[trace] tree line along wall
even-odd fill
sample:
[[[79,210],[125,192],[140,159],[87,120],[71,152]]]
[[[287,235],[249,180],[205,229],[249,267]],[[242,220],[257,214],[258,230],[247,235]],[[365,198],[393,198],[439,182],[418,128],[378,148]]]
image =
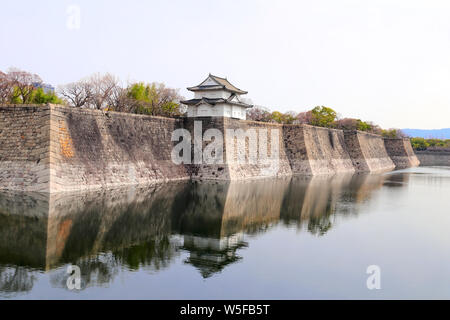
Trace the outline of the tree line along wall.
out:
[[[312,175],[360,172],[372,172],[417,165],[417,161],[408,141],[401,139],[384,140],[379,136],[356,131],[345,131],[302,125],[284,125],[241,120],[219,117],[174,119],[94,110],[70,108],[56,105],[28,106],[0,106],[0,189],[47,192],[53,192],[105,188],[127,185],[137,185],[187,179],[210,180],[231,180],[298,175]],[[194,127],[200,123],[202,137],[208,129],[218,129],[223,135],[223,163],[202,164],[174,164],[171,155],[173,148],[177,143],[171,140],[174,129],[186,129],[192,136],[191,147],[192,157],[194,150]],[[265,145],[266,154],[271,154],[274,146],[278,146],[277,156],[262,157],[259,147]],[[228,129],[245,133],[244,140],[232,135],[227,135]],[[238,162],[239,156],[249,160],[251,154],[256,152],[255,161]],[[202,149],[209,145],[210,141],[201,141]],[[246,134],[253,130],[257,135]]]

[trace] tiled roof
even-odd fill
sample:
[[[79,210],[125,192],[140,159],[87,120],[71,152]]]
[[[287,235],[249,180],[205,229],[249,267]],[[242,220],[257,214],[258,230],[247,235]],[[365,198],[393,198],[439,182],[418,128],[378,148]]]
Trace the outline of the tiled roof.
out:
[[[231,84],[226,78],[224,78],[216,76],[210,74],[206,80],[201,83],[203,83],[209,78],[213,80],[213,81],[217,83],[217,85],[203,85],[201,84],[197,86],[186,88],[191,91],[212,90],[217,90],[224,89],[231,92],[239,94],[247,94],[248,92],[240,89]]]

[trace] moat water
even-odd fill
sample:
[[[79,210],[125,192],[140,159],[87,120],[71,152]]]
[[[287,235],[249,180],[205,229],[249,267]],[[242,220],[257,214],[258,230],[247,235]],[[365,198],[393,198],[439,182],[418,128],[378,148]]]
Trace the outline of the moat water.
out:
[[[226,183],[173,183],[151,187],[52,195],[4,192],[0,193],[0,298],[5,299],[311,299],[450,298],[450,167],[421,167],[379,174],[266,180]],[[80,271],[80,289],[68,286],[68,266],[78,266]],[[367,273],[368,266],[376,266],[376,273]]]

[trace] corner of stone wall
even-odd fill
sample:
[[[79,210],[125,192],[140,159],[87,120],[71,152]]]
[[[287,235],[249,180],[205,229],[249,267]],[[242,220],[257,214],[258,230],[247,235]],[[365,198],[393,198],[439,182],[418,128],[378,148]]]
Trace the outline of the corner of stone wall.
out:
[[[194,152],[196,146],[202,148],[200,153],[211,142],[203,141],[203,137],[206,131],[210,129],[218,129],[223,134],[223,138],[225,143],[225,123],[223,117],[201,117],[197,118],[185,118],[183,125],[184,129],[188,130],[191,136],[191,164],[186,165],[192,180],[230,180],[230,169],[226,159],[227,155],[226,144],[224,143],[223,158],[224,163],[212,164],[204,164],[202,159],[195,159]],[[196,135],[200,141],[195,142]],[[194,163],[199,160],[200,163]]]
[[[51,111],[49,105],[0,105],[0,189],[5,189],[24,192],[42,192],[46,193],[50,192],[50,148],[49,143],[50,121],[50,115]]]
[[[384,138],[384,143],[388,154],[394,163],[396,169],[401,169],[419,166],[420,162],[413,150],[409,138]]]
[[[389,156],[386,149],[382,136],[375,134],[359,131],[357,131],[358,138],[360,142],[361,149],[366,160],[370,172],[374,172],[389,171],[395,169],[395,164]]]
[[[351,173],[355,171],[351,158],[347,151],[342,130],[304,125],[304,138],[306,149],[306,156],[310,164],[312,175],[327,175],[339,173]]]
[[[354,130],[344,130],[344,139],[346,147],[351,159],[356,172],[370,172],[370,168],[363,153],[360,140],[359,141],[358,131]]]
[[[308,176],[313,175],[313,172],[310,161],[309,149],[306,142],[305,134],[307,126],[302,124],[296,125],[283,125],[283,136],[284,146],[287,158],[289,162],[291,169],[293,175],[306,175]]]

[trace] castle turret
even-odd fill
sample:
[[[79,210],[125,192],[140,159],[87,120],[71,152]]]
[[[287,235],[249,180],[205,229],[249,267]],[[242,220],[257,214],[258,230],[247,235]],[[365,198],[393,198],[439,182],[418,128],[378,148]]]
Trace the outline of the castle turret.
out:
[[[187,100],[180,102],[188,106],[187,117],[228,117],[246,120],[246,109],[252,107],[252,106],[241,101],[241,95],[247,94],[247,92],[237,88],[226,79],[209,74],[209,75],[203,82],[196,86],[187,88],[190,91],[195,93],[194,99]]]

